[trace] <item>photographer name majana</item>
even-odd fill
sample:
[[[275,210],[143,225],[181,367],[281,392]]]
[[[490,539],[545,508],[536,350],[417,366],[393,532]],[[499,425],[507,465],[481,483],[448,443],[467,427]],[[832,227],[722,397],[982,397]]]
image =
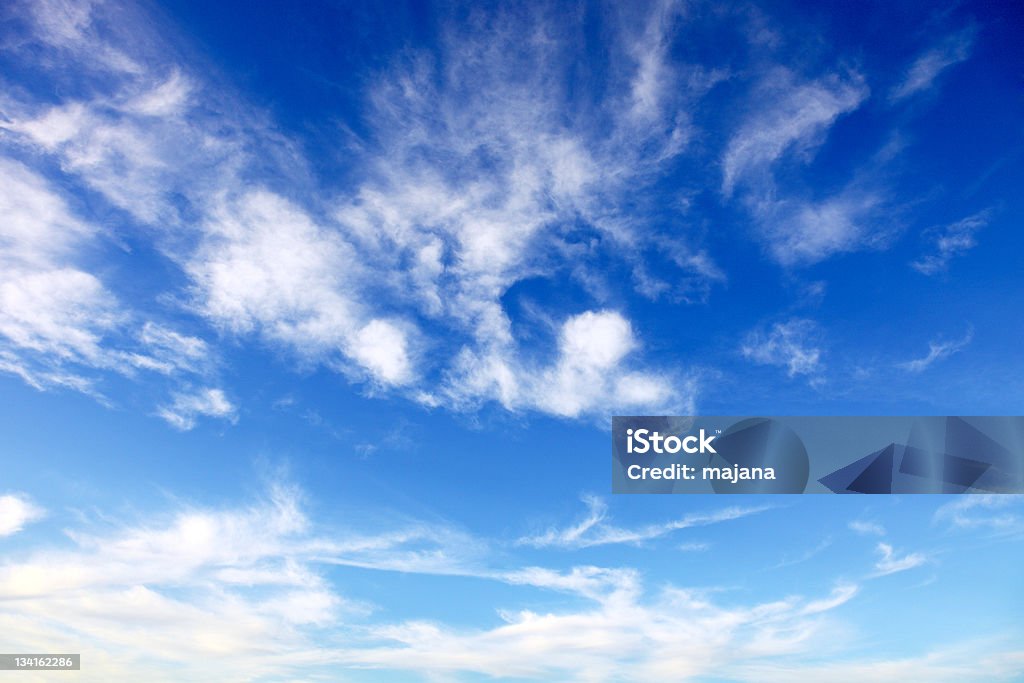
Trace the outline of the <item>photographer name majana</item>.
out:
[[[662,467],[652,467],[635,464],[629,465],[625,473],[630,480],[659,479],[676,480],[720,480],[735,483],[742,480],[773,480],[777,478],[773,467],[750,467],[735,465],[697,467],[680,463],[673,463]],[[676,454],[680,452],[688,454],[718,454],[713,445],[716,435],[709,435],[703,427],[697,435],[690,435],[681,438],[675,435],[663,436],[658,432],[645,429],[627,429],[627,454]]]

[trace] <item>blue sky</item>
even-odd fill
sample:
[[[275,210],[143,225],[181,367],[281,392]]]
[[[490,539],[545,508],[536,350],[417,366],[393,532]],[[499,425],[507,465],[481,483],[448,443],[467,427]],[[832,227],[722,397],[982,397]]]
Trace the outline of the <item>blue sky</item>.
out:
[[[1020,10],[1006,4],[648,3],[164,3],[43,0],[7,3],[0,16],[0,563],[0,626],[5,652],[82,651],[81,681],[542,680],[611,681],[1022,681],[1024,505],[1019,497],[609,496],[610,414],[1018,414],[1024,398],[1024,279],[1020,274],[1024,100]]]

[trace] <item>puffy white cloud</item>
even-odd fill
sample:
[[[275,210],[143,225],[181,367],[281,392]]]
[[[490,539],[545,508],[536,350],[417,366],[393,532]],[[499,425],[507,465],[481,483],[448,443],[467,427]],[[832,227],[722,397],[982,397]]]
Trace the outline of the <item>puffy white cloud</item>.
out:
[[[308,344],[310,348],[340,345],[352,326],[354,305],[345,294],[345,284],[351,281],[352,269],[358,268],[358,261],[342,239],[318,226],[302,210],[278,195],[265,191],[255,191],[222,206],[208,219],[203,242],[186,267],[195,284],[196,305],[202,314],[231,331],[244,332],[259,328],[269,336],[296,345]]]
[[[25,494],[12,493],[0,495],[0,537],[9,536],[18,532],[26,525],[42,517],[45,513],[43,509],[38,506]]]
[[[483,355],[465,349],[445,391],[460,404],[492,399],[511,409],[539,409],[553,414],[571,417],[586,414],[612,414],[617,411],[646,411],[652,414],[676,414],[692,403],[695,391],[692,380],[629,368],[628,356],[640,346],[629,322],[615,311],[588,311],[566,319],[560,327],[557,344],[557,356],[549,364],[530,364],[517,359],[515,347],[496,345]]]
[[[407,384],[414,372],[408,338],[411,325],[371,317],[360,297],[365,269],[358,255],[336,230],[317,225],[303,210],[279,196],[266,191],[254,191],[221,207],[208,221],[202,244],[185,266],[195,284],[194,293],[197,309],[209,319],[233,332],[257,331],[268,339],[282,342],[301,353],[318,359],[340,354],[354,361],[376,380],[387,385]]]
[[[355,334],[350,346],[350,352],[353,358],[383,383],[400,385],[409,381],[413,371],[411,365],[408,341],[405,333],[401,327],[387,320],[377,319],[370,321]]]

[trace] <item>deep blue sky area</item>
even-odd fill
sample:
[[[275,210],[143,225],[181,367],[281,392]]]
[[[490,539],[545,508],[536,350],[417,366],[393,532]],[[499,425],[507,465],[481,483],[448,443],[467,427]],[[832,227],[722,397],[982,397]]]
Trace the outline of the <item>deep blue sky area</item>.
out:
[[[0,14],[0,651],[83,653],[80,681],[750,681],[1023,681],[1023,506],[1019,496],[611,496],[608,464],[610,415],[1019,415],[1024,404],[1024,278],[1021,267],[1024,164],[1024,12],[1017,3],[679,2],[152,2],[37,0],[4,4]]]

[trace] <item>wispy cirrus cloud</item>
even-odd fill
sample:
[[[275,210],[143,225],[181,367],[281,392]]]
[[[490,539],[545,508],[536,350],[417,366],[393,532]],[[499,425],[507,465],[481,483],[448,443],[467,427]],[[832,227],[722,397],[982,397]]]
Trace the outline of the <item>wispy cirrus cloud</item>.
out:
[[[915,59],[900,82],[889,93],[890,101],[897,102],[930,89],[939,75],[950,67],[969,58],[973,48],[977,29],[971,26],[947,37]]]
[[[766,76],[757,88],[762,99],[773,104],[751,114],[729,141],[722,160],[722,191],[727,195],[732,194],[740,182],[747,182],[762,186],[770,181],[770,168],[787,153],[805,157],[821,144],[824,134],[840,116],[856,109],[869,93],[862,76],[853,74],[846,78],[831,75],[818,80],[802,81],[790,70],[779,68]]]
[[[877,522],[862,520],[855,520],[848,523],[848,528],[858,534],[864,536],[886,536],[886,530],[884,526]]]
[[[790,378],[799,375],[817,375],[823,370],[821,340],[821,335],[817,326],[813,321],[805,319],[792,319],[787,321],[773,324],[769,329],[755,329],[748,334],[739,350],[745,358],[759,364],[780,366],[785,368]]]
[[[898,553],[890,543],[879,542],[875,548],[879,558],[875,565],[875,572],[873,576],[880,577],[909,570],[920,566],[928,561],[927,555],[919,553]]]
[[[947,358],[967,347],[973,339],[974,335],[973,327],[969,327],[962,338],[955,340],[937,340],[929,342],[929,350],[926,356],[897,364],[901,368],[912,373],[921,373],[937,362]]]
[[[814,264],[836,254],[857,250],[880,243],[888,233],[877,218],[877,212],[884,203],[878,192],[851,185],[835,195],[821,200],[806,199],[797,197],[750,200],[748,205],[759,221],[771,255],[779,264],[789,267]]]
[[[186,431],[194,427],[198,418],[202,416],[225,419],[234,422],[237,418],[237,407],[228,399],[223,390],[216,388],[204,388],[188,393],[175,393],[170,404],[160,408],[157,414],[168,423],[178,429]]]
[[[607,577],[615,581],[602,591],[589,596],[593,603],[575,612],[538,613],[530,611],[502,612],[503,623],[488,629],[460,631],[427,622],[407,622],[374,629],[371,633],[380,645],[342,651],[342,658],[353,665],[448,676],[459,672],[545,680],[560,678],[576,681],[649,680],[672,676],[675,680],[694,680],[770,652],[779,657],[807,651],[828,630],[819,623],[814,627],[815,616],[841,607],[858,592],[855,586],[840,585],[825,599],[794,598],[736,608],[718,607],[699,592],[669,587],[647,598],[636,577],[616,572]],[[600,574],[571,578],[571,582],[599,580]],[[700,647],[686,646],[700,641]]]
[[[785,568],[802,564],[813,559],[825,551],[832,545],[832,541],[831,537],[826,537],[814,546],[809,548],[803,552],[796,555],[787,555],[777,563],[767,569],[774,570]]]
[[[467,573],[459,560],[472,545],[472,539],[437,525],[398,522],[377,532],[335,528],[328,534],[319,534],[304,509],[304,493],[280,482],[255,500],[235,506],[217,507],[180,503],[129,522],[82,520],[66,531],[66,543],[37,542],[0,560],[0,599],[7,605],[0,619],[8,645],[29,650],[76,647],[89,652],[90,665],[84,680],[175,680],[213,677],[225,681],[245,681],[257,676],[290,677],[341,662],[328,631],[340,634],[356,627],[373,608],[370,603],[342,596],[326,577],[326,569],[339,565],[391,571],[426,573]],[[0,530],[10,533],[40,514],[25,495],[0,497]]]
[[[985,210],[939,229],[932,229],[924,234],[931,242],[931,249],[910,264],[916,270],[925,275],[935,275],[946,271],[951,260],[967,252],[978,244],[975,235],[989,223],[991,211]]]
[[[664,536],[678,530],[711,525],[738,519],[765,511],[769,507],[731,507],[704,513],[693,513],[663,523],[631,528],[618,527],[608,522],[608,506],[600,497],[590,495],[582,497],[588,512],[578,523],[567,527],[553,527],[539,534],[522,537],[516,541],[517,545],[522,545],[540,548],[551,547],[574,549],[613,544],[638,544]]]
[[[745,119],[730,139],[722,158],[722,192],[727,198],[735,196],[755,219],[758,235],[775,261],[786,267],[799,267],[818,263],[833,255],[883,244],[889,229],[879,217],[879,210],[886,202],[885,193],[856,175],[843,187],[823,196],[814,196],[798,187],[784,186],[776,179],[787,165],[799,167],[808,165],[839,119],[859,109],[871,93],[863,75],[856,72],[834,73],[815,79],[802,78],[789,69],[779,68],[766,74],[754,89],[754,96],[760,104]]]
[[[1024,533],[1024,496],[1011,495],[976,494],[963,497],[942,506],[934,514],[935,521],[947,522],[952,528],[968,530],[977,529],[987,529],[997,535],[1014,535]]]
[[[74,260],[82,242],[89,240],[95,231],[72,215],[67,205],[47,180],[20,163],[9,159],[0,159],[0,170],[6,179],[0,194],[0,209],[5,217],[2,226],[3,241],[0,245],[0,279],[0,333],[9,352],[18,351],[41,359],[54,368],[65,362],[86,365],[107,365],[114,362],[101,343],[105,334],[120,324],[123,315],[114,297],[96,277],[78,267]]]
[[[53,181],[17,160],[0,156],[0,169],[6,181],[0,191],[0,213],[5,217],[0,227],[0,370],[17,375],[36,388],[65,387],[102,397],[97,385],[98,373],[113,372],[123,376],[134,376],[140,371],[168,375],[209,375],[215,354],[204,341],[149,319],[126,303],[85,266],[90,254],[99,249],[100,230],[76,215]]]

